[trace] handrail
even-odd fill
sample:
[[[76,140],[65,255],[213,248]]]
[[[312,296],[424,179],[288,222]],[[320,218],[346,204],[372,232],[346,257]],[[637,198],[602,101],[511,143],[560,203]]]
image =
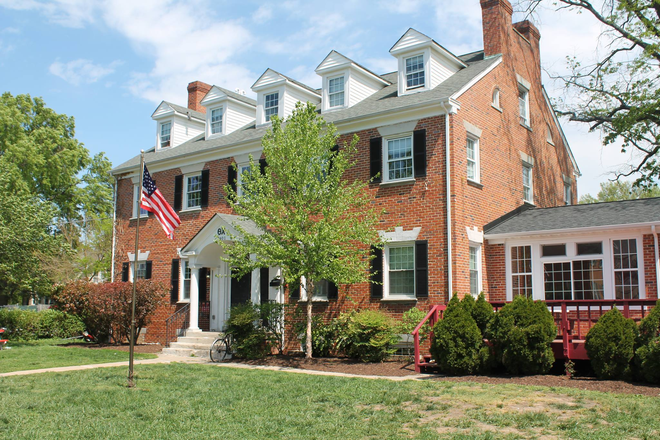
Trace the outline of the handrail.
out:
[[[446,305],[433,305],[425,317],[415,328],[412,333],[414,340],[414,355],[415,371],[420,374],[422,365],[420,353],[420,349],[419,332],[423,325],[428,321],[430,321],[431,331],[431,336],[433,333],[433,327],[437,322],[440,318],[440,313],[446,309]]]
[[[190,307],[188,303],[178,310],[176,312],[166,319],[165,346],[169,347],[171,342],[175,341],[178,336],[185,336],[185,333],[189,325],[189,317]],[[182,334],[178,334],[178,330],[182,330]]]

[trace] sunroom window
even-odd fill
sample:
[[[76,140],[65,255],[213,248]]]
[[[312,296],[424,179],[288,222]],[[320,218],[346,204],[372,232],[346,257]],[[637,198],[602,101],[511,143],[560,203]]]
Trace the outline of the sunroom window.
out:
[[[637,243],[636,239],[625,239],[623,240],[613,240],[614,279],[616,299],[639,299],[639,280],[637,250]]]

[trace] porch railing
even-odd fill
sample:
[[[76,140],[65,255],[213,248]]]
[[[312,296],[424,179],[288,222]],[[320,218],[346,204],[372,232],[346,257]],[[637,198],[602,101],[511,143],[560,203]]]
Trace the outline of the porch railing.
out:
[[[425,317],[417,326],[412,333],[414,340],[414,349],[415,371],[419,373],[426,367],[431,365],[430,361],[430,357],[427,359],[421,355],[420,344],[420,337],[419,333],[424,324],[428,322],[431,328],[430,334],[430,338],[432,338],[434,325],[441,319],[445,309],[446,309],[446,305],[433,305]]]
[[[189,321],[190,309],[189,304],[186,304],[172,315],[166,319],[165,347],[169,347],[171,342],[174,342],[179,336],[185,336],[187,330],[189,326]]]

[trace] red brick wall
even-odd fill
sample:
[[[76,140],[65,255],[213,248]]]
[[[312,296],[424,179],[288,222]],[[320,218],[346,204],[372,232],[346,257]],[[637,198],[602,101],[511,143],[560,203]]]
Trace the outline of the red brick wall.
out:
[[[643,235],[644,274],[646,287],[646,298],[653,299],[657,299],[658,297],[656,270],[656,260],[654,238],[652,234]]]

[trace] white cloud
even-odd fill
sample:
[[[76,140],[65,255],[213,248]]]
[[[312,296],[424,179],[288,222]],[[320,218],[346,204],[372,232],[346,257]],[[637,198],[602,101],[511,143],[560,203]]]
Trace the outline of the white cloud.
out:
[[[1,33],[8,34],[18,34],[20,33],[20,29],[13,27],[7,27],[2,30]]]
[[[265,23],[271,19],[273,15],[273,11],[272,6],[268,5],[262,5],[253,13],[252,17],[255,22],[259,24]]]
[[[365,67],[366,67],[375,73],[381,75],[385,73],[389,73],[397,70],[397,59],[391,56],[387,57],[379,58],[370,58],[365,60],[364,63]]]
[[[0,6],[11,9],[29,11],[33,10],[38,12],[45,16],[51,22],[59,24],[67,27],[80,28],[86,24],[94,21],[94,13],[96,8],[101,3],[87,0],[54,0],[50,1],[44,0],[0,0]]]
[[[90,60],[84,59],[78,59],[65,63],[56,61],[49,66],[49,72],[54,75],[59,77],[73,85],[77,86],[84,83],[89,84],[93,83],[113,73],[118,66],[123,63],[117,60],[106,66],[94,63]]]
[[[421,11],[422,4],[422,0],[381,0],[379,3],[380,6],[391,12],[399,14],[415,14]]]

